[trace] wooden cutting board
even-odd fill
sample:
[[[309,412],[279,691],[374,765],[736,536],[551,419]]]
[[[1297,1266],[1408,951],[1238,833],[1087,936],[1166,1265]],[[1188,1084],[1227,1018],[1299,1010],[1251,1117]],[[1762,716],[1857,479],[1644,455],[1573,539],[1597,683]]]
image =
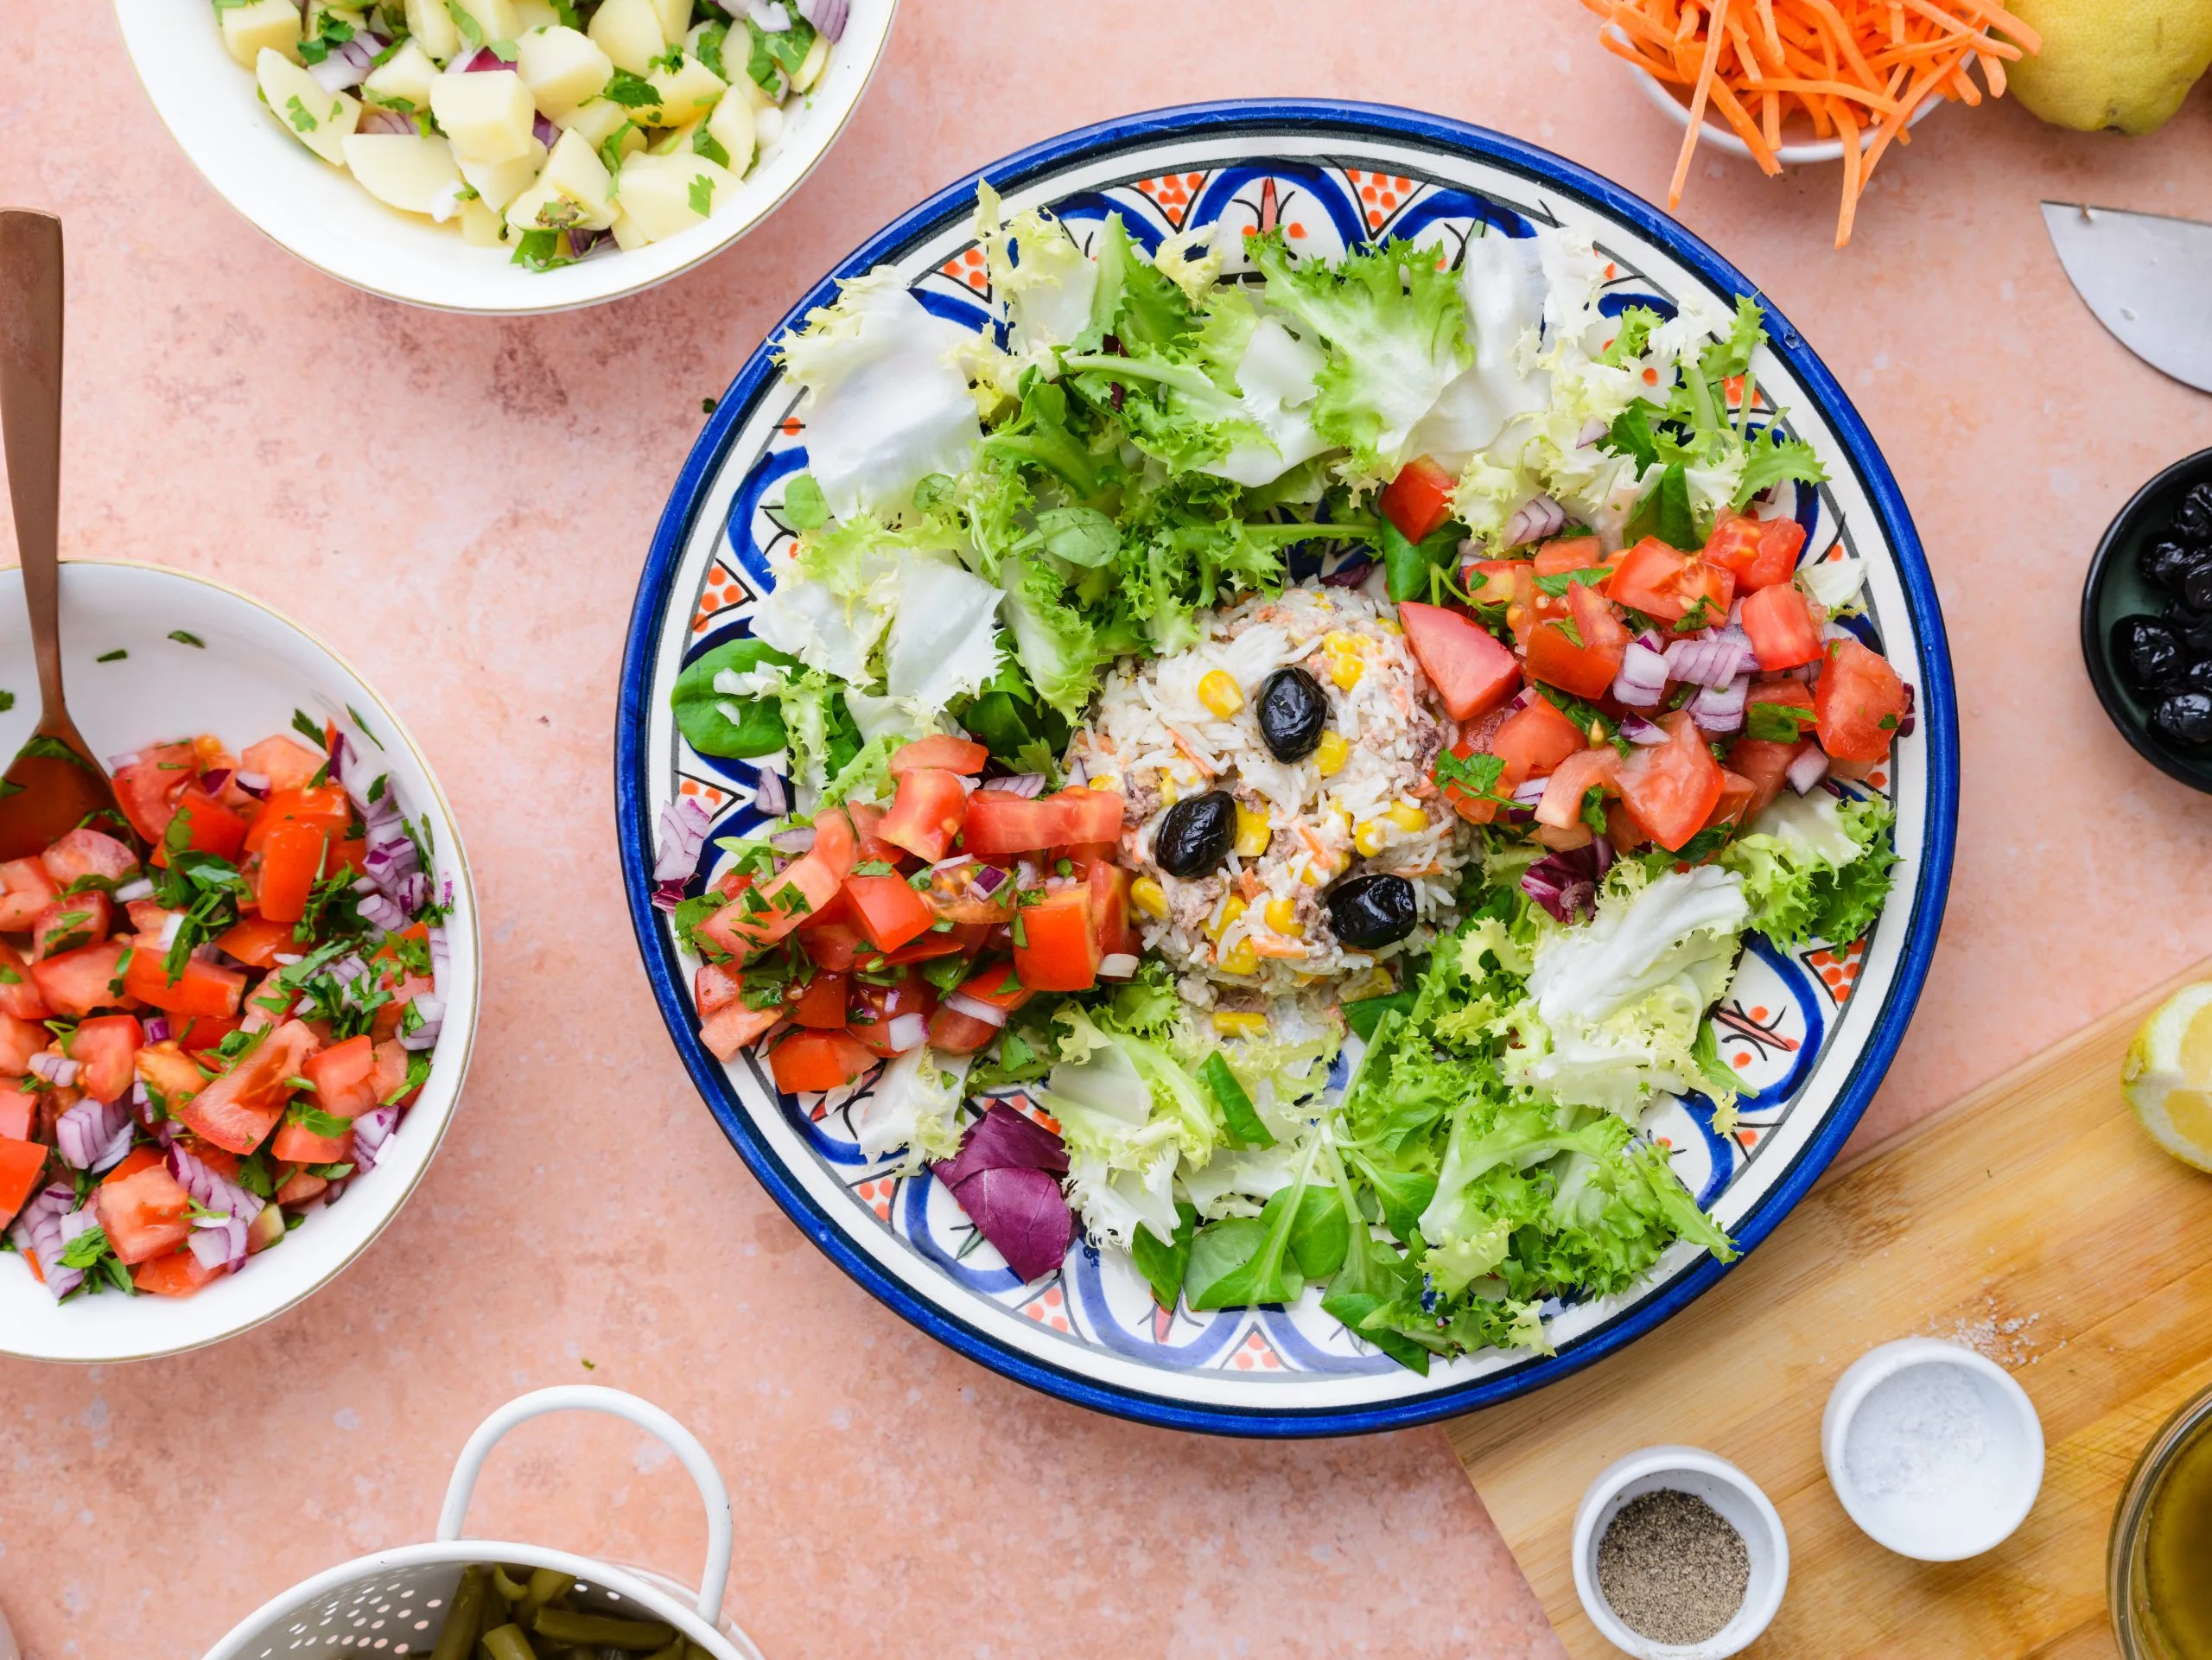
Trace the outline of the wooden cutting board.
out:
[[[1766,1243],[1692,1307],[1624,1351],[1535,1395],[1448,1424],[1452,1444],[1573,1657],[1616,1657],[1581,1612],[1570,1573],[1570,1530],[1585,1488],[1613,1460],[1651,1443],[1693,1443],[1733,1460],[1765,1488],[1789,1531],[1792,1574],[1781,1614],[1749,1656],[1798,1657],[2113,1657],[2103,1586],[2107,1541],[2118,1496],[2139,1452],[2177,1406],[2212,1383],[2212,1180],[2167,1158],[2138,1130],[2118,1091],[2122,1053],[2142,1017],[2176,986],[2212,975],[2210,962],[2040,1056],[1825,1179]],[[2007,1365],[2037,1406],[2049,1447],[2045,1481],[2033,1512],[2011,1540],[1978,1560],[1936,1567],[1891,1555],[1855,1529],[1829,1489],[1820,1457],[1819,1423],[1832,1384],[1847,1364],[1874,1345],[1912,1334],[1960,1339]]]

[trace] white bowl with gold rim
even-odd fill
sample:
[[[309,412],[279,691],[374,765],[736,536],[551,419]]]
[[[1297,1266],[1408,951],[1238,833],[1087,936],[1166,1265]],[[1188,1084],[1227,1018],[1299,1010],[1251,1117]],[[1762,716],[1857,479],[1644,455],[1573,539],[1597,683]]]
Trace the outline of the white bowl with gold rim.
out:
[[[355,1177],[338,1201],[310,1215],[278,1245],[187,1299],[126,1295],[111,1290],[57,1303],[17,1253],[0,1254],[0,1355],[91,1364],[151,1358],[203,1346],[257,1326],[312,1294],[364,1252],[405,1202],[429,1167],[455,1109],[470,1056],[480,1007],[480,943],[475,900],[457,825],[425,758],[397,716],[341,657],[290,620],[233,588],[185,572],[126,563],[64,562],[60,574],[64,674],[71,712],[88,744],[101,757],[130,752],[156,741],[210,732],[239,746],[289,728],[295,709],[342,722],[383,747],[373,754],[408,816],[431,821],[433,881],[451,887],[453,911],[447,924],[452,982],[429,1079],[372,1172]],[[0,569],[0,689],[14,695],[0,718],[0,755],[12,756],[30,735],[40,711],[19,569]]]

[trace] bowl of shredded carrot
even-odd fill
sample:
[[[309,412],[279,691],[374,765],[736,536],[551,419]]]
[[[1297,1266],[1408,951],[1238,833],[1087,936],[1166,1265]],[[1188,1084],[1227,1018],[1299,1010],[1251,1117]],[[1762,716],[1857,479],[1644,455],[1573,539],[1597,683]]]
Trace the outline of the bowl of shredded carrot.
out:
[[[1943,101],[1974,106],[2005,92],[2005,65],[2041,50],[2037,32],[1992,0],[1582,0],[1605,22],[1602,43],[1636,68],[1655,103],[1687,128],[1667,203],[1678,207],[1697,147],[1703,141],[1750,159],[1771,176],[1789,165],[1840,160],[1845,173],[1835,245],[1847,244],[1866,185],[1891,144],[1910,145],[1911,127]]]

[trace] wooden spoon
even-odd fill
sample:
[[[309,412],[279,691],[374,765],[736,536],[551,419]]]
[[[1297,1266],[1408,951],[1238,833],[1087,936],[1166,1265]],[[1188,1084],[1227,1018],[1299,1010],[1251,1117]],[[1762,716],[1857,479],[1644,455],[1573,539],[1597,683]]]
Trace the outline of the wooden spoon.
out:
[[[0,779],[0,861],[33,856],[93,813],[117,811],[112,787],[68,716],[64,699],[58,608],[58,518],[63,328],[62,232],[60,219],[35,210],[0,209],[0,436],[3,436],[15,530],[39,674],[41,714],[36,729]]]

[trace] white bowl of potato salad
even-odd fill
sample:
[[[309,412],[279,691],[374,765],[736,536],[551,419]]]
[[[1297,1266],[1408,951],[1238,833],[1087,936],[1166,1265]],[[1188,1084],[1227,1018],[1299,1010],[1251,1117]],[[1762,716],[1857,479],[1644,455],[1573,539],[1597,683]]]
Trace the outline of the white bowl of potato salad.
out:
[[[573,308],[637,291],[685,270],[741,237],[796,188],[856,108],[887,38],[897,0],[116,0],[126,48],[162,118],[215,190],[269,237],[324,272],[378,296],[446,310],[511,315]]]

